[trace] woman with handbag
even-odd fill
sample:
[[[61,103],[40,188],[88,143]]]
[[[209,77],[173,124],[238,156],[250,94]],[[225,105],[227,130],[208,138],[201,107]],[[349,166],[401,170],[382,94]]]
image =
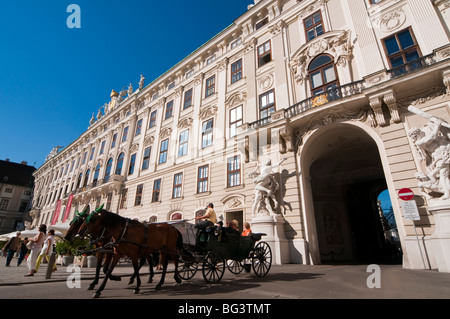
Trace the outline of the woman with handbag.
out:
[[[39,228],[39,233],[32,239],[30,239],[31,245],[31,249],[30,247],[31,252],[27,260],[28,267],[30,271],[26,276],[33,276],[36,271],[36,260],[40,253],[45,239],[45,235],[47,231],[47,228],[45,224],[42,224]]]
[[[41,263],[43,258],[46,257],[47,261],[49,261],[51,253],[53,252],[53,248],[55,240],[54,237],[56,232],[52,229],[50,229],[48,233],[49,234],[47,238],[45,239],[44,244],[38,257],[36,261],[35,273],[36,272],[37,272]],[[54,263],[53,266],[53,271],[57,271],[56,263]]]

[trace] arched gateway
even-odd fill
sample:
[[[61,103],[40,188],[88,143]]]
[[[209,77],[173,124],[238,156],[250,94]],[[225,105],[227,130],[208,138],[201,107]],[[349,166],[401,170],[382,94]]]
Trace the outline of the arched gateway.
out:
[[[350,124],[336,123],[322,127],[314,132],[306,139],[301,151],[300,162],[304,176],[303,181],[305,188],[306,205],[305,216],[307,227],[307,233],[312,263],[349,262],[379,263],[390,262],[398,262],[401,251],[395,255],[392,251],[393,247],[390,242],[386,240],[385,230],[377,201],[379,194],[388,187],[378,145],[371,136],[360,127]]]

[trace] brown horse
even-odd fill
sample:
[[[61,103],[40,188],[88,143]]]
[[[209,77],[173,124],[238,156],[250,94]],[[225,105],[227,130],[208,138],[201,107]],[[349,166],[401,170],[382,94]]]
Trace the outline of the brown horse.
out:
[[[94,244],[93,242],[94,250],[97,260],[96,270],[94,279],[89,286],[87,290],[93,290],[99,281],[100,271],[103,263],[103,273],[106,274],[112,259],[112,255],[113,251],[111,247],[110,252],[106,249],[102,249],[104,245],[108,244],[111,240],[111,238],[102,238],[98,237],[102,234],[88,234],[92,237],[98,239]],[[80,229],[85,220],[89,214],[85,211],[81,213],[76,212],[74,219],[70,223],[69,228],[64,238],[64,239],[69,241],[74,239],[80,233]],[[149,264],[150,276],[147,283],[151,283],[154,276],[153,267],[153,262],[150,256],[147,260]],[[121,281],[121,277],[115,276],[111,274],[110,279],[116,281]],[[133,274],[129,281],[129,284],[133,283],[136,274]],[[139,267],[140,269],[145,262],[146,258],[142,258]]]
[[[165,223],[145,225],[137,221],[128,219],[102,209],[101,210],[92,212],[86,219],[80,229],[81,235],[85,232],[98,234],[103,233],[105,237],[112,237],[114,253],[113,257],[105,278],[102,283],[93,296],[94,298],[99,297],[117,263],[121,257],[128,256],[132,261],[137,283],[134,293],[138,293],[141,284],[138,261],[141,256],[148,256],[155,253],[160,253],[163,270],[161,279],[155,289],[160,290],[164,282],[168,263],[168,258],[172,259],[175,265],[175,271],[174,278],[177,283],[182,283],[177,271],[180,251],[182,250],[182,241],[181,234],[172,226]]]

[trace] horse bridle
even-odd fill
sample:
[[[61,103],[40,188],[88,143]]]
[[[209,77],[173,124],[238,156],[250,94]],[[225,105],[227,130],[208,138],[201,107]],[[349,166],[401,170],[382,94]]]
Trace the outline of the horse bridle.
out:
[[[127,219],[124,228],[120,237],[116,242],[113,242],[111,239],[110,242],[103,246],[105,246],[111,244],[112,246],[116,245],[121,241],[122,241],[126,233],[126,231],[128,227],[129,219]],[[97,238],[93,240],[92,239],[90,234],[87,235],[90,237],[90,242],[89,242],[91,245],[96,244],[101,241],[105,239],[105,237],[104,235],[106,231],[106,227],[103,227],[103,229],[101,233],[98,238]]]
[[[106,228],[104,227],[101,233],[98,238],[97,238],[93,240],[92,239],[91,235],[89,233],[88,236],[90,239],[89,244],[92,245],[96,244],[103,239],[104,239],[104,235],[106,231]]]

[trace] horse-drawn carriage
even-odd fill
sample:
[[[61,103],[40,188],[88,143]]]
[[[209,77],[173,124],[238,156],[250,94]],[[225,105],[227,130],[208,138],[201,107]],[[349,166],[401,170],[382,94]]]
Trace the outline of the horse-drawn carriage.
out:
[[[93,289],[98,282],[100,266],[106,253],[105,267],[104,271],[106,276],[93,297],[99,297],[108,279],[114,279],[112,273],[120,258],[127,255],[132,260],[134,271],[130,284],[136,277],[137,283],[135,293],[139,292],[140,283],[139,270],[147,259],[150,270],[149,283],[154,275],[151,255],[159,255],[163,270],[160,281],[155,289],[160,289],[163,283],[167,269],[168,261],[172,260],[175,266],[174,277],[177,283],[181,283],[181,279],[189,280],[196,274],[199,264],[201,264],[203,277],[207,283],[218,283],[222,278],[226,267],[234,274],[240,273],[244,268],[248,270],[252,267],[256,276],[263,277],[269,272],[272,261],[272,254],[269,245],[264,242],[257,243],[264,234],[255,234],[245,237],[227,232],[226,228],[215,226],[211,227],[205,231],[198,231],[193,224],[186,221],[181,221],[174,223],[154,223],[146,224],[120,216],[100,208],[89,214],[85,212],[81,214],[77,213],[66,235],[66,239],[73,238],[76,234],[89,236],[96,247],[90,252],[96,252],[98,260],[95,280],[90,284],[89,289]]]
[[[183,221],[179,221],[171,224],[179,230],[183,237],[183,242],[185,251],[191,254],[194,258],[188,258],[181,256],[178,269],[178,273],[182,279],[187,280],[191,279],[196,273],[200,265],[202,270],[202,274],[205,281],[209,283],[217,283],[222,279],[226,267],[233,274],[240,274],[244,269],[248,272],[252,268],[256,276],[263,277],[268,273],[271,267],[272,259],[272,255],[270,247],[266,242],[260,241],[265,234],[253,234],[249,236],[242,236],[238,233],[234,233],[226,227],[217,226],[213,226],[203,231],[198,231],[193,224]]]

